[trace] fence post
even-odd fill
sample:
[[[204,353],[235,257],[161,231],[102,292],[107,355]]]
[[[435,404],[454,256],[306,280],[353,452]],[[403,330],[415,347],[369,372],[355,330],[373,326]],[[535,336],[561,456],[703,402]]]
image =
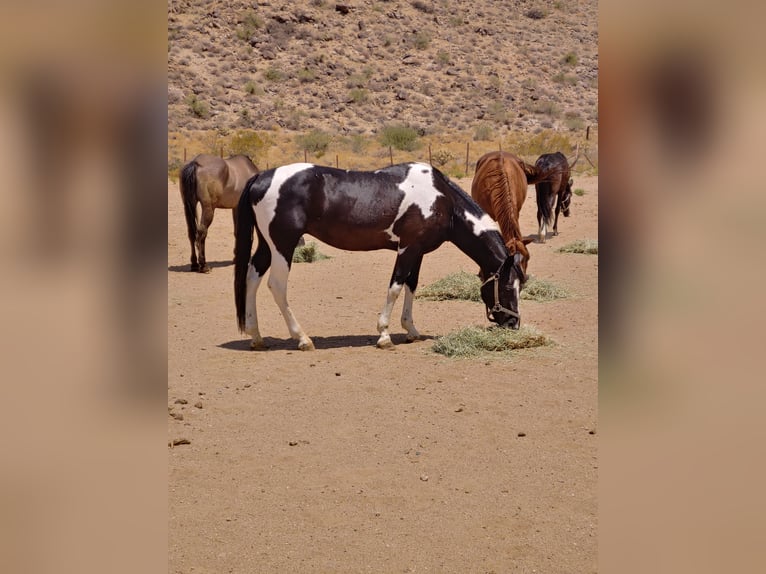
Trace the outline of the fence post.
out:
[[[433,166],[431,145],[430,142],[428,146],[429,160],[429,165]]]
[[[469,150],[470,142],[469,140],[466,144],[466,153],[465,172],[466,176],[468,175],[469,157]]]
[[[220,148],[220,156],[222,160],[224,156],[223,155],[223,145],[221,145]]]
[[[304,149],[304,163],[308,163],[307,160],[307,149]]]
[[[187,150],[185,146],[184,148],[184,163],[188,162],[187,161]]]
[[[337,153],[336,156],[336,169],[339,168],[339,158]]]
[[[590,128],[592,126],[588,125],[586,129],[586,140],[589,140]]]
[[[393,161],[392,146],[389,146],[390,162],[391,165],[393,165]]]

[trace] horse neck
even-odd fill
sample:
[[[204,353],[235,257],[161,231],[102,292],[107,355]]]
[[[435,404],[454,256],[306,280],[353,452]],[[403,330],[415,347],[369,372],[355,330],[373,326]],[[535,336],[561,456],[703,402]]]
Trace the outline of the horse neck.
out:
[[[498,204],[495,208],[496,218],[500,226],[503,237],[507,239],[509,245],[513,245],[515,250],[515,240],[521,240],[522,236],[518,223],[518,219],[520,208],[518,199],[515,194],[513,185],[508,175],[513,166],[502,165],[500,171],[500,176],[505,187],[505,193],[495,194]],[[503,159],[503,163],[510,163],[510,159]],[[526,186],[526,181],[523,181],[518,184]]]
[[[466,218],[465,213],[460,213],[458,208],[453,214],[451,227],[448,239],[477,264],[486,276],[498,270],[508,256],[508,251],[499,232],[495,230],[485,230],[477,236],[474,232],[474,225]]]

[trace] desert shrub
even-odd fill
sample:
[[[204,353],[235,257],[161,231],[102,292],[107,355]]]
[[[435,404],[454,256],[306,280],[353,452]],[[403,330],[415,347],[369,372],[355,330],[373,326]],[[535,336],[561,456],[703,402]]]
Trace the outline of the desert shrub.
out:
[[[244,91],[251,95],[264,95],[264,90],[260,86],[260,85],[253,80],[248,80],[244,85]]]
[[[196,94],[191,94],[187,99],[187,103],[192,114],[198,118],[205,119],[209,117],[209,107],[207,103],[200,99],[198,97]]]
[[[578,58],[576,53],[570,51],[561,59],[561,63],[567,65],[572,66],[576,66],[578,62]]]
[[[349,100],[354,103],[357,104],[366,102],[368,99],[368,93],[366,89],[360,88],[355,88],[349,91]]]
[[[285,77],[284,73],[280,70],[272,66],[263,72],[263,78],[271,82],[278,82],[284,79]]]
[[[314,81],[316,78],[316,73],[312,70],[308,68],[304,68],[299,70],[297,74],[297,79],[302,83],[308,83]]]
[[[304,245],[296,247],[293,253],[292,261],[295,263],[309,263],[330,258],[326,255],[325,255],[320,252],[316,243],[314,242],[310,242]]]
[[[385,125],[381,131],[380,138],[380,144],[387,147],[389,146],[402,151],[413,151],[419,148],[420,144],[417,131],[412,127],[396,124]]]
[[[544,10],[539,8],[533,8],[525,12],[525,16],[531,19],[536,20],[542,19],[546,17],[546,14]]]
[[[456,159],[454,155],[450,151],[446,150],[438,150],[433,153],[431,158],[434,165],[440,168],[447,164],[447,163]]]
[[[257,159],[265,156],[273,143],[270,137],[266,134],[260,134],[254,130],[242,129],[234,132],[230,137],[227,147],[228,152],[233,155],[238,154],[248,155],[257,165]]]
[[[581,196],[583,196],[586,192],[584,189],[578,188],[573,190],[574,195]]]
[[[574,147],[569,138],[568,134],[551,130],[543,130],[538,133],[532,135],[518,132],[510,135],[503,149],[508,149],[521,156],[532,157],[536,158],[542,154],[560,151],[566,155],[573,153]]]
[[[258,14],[251,10],[249,10],[242,16],[242,21],[236,32],[237,37],[241,40],[248,41],[256,31],[264,26],[264,21]]]
[[[493,137],[493,132],[492,127],[488,124],[484,123],[476,126],[473,137],[474,141],[490,141]]]
[[[434,9],[432,4],[427,3],[420,0],[414,0],[411,5],[418,10],[425,13],[430,14],[434,12]]]
[[[507,355],[514,350],[535,347],[550,344],[550,340],[536,329],[528,325],[523,325],[520,329],[514,330],[498,327],[485,328],[474,326],[467,327],[437,338],[432,347],[433,352],[456,358],[466,358],[498,353]]]
[[[413,43],[415,47],[420,50],[425,50],[429,45],[431,41],[431,37],[429,33],[421,30],[416,33],[414,39]]]
[[[297,135],[295,138],[295,144],[301,149],[306,150],[318,158],[322,157],[325,153],[332,139],[330,135],[322,130],[318,129],[315,129],[305,134]]]

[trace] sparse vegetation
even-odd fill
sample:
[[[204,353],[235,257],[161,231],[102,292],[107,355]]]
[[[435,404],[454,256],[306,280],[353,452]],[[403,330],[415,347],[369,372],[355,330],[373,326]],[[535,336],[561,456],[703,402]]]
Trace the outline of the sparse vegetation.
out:
[[[521,298],[525,300],[532,300],[542,302],[555,300],[556,299],[566,298],[570,295],[567,290],[547,280],[534,277],[530,277],[525,284],[521,292]]]
[[[380,140],[381,145],[386,147],[390,146],[397,150],[406,151],[414,151],[420,147],[418,139],[419,137],[417,131],[412,127],[401,125],[385,125],[381,131]]]
[[[563,253],[592,254],[598,254],[598,241],[587,239],[585,240],[578,240],[568,244],[558,249],[557,251]]]
[[[427,300],[452,300],[456,299],[460,300],[481,301],[480,290],[480,281],[476,274],[468,273],[464,271],[460,271],[442,278],[416,292],[416,297]]]
[[[584,189],[578,188],[573,190],[573,194],[578,196],[582,196],[585,195],[586,191]]]
[[[301,149],[306,150],[313,155],[318,158],[322,157],[325,153],[332,139],[332,137],[327,133],[319,129],[314,129],[308,133],[296,136],[295,141],[296,145]]]
[[[239,154],[247,155],[254,163],[258,164],[258,158],[265,156],[272,144],[270,137],[266,134],[261,134],[252,130],[245,129],[238,130],[231,135],[227,147],[228,153],[232,155]]]
[[[264,21],[257,13],[252,10],[249,10],[243,15],[241,24],[237,29],[236,34],[239,39],[248,42],[255,32],[264,27]]]
[[[562,58],[561,63],[567,65],[572,66],[576,66],[578,63],[578,58],[575,52],[570,51]]]
[[[321,253],[316,242],[312,241],[296,248],[293,253],[292,263],[310,263],[321,260],[329,259],[329,256]]]
[[[432,158],[433,164],[440,168],[447,164],[448,162],[452,161],[456,158],[452,153],[447,150],[437,150],[432,154]]]
[[[272,66],[265,70],[263,74],[264,79],[271,82],[278,82],[283,80],[285,76],[283,72],[277,68]]]
[[[209,107],[207,103],[199,99],[196,94],[191,94],[187,99],[187,103],[192,114],[198,118],[205,119],[209,117]]]
[[[437,338],[432,347],[433,352],[456,358],[469,358],[491,354],[510,355],[511,351],[547,345],[551,343],[550,339],[533,327],[528,325],[522,325],[520,329],[514,330],[498,327],[483,328],[475,326],[467,327]]]

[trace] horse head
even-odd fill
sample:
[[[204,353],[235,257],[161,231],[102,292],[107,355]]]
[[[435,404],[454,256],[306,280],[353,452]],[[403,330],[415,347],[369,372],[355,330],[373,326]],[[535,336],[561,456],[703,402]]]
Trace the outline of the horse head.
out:
[[[500,326],[517,330],[520,326],[519,302],[521,288],[526,280],[526,274],[522,268],[522,255],[519,251],[514,254],[509,255],[497,271],[487,276],[483,271],[479,274],[482,280],[481,295],[486,307],[487,318]]]

